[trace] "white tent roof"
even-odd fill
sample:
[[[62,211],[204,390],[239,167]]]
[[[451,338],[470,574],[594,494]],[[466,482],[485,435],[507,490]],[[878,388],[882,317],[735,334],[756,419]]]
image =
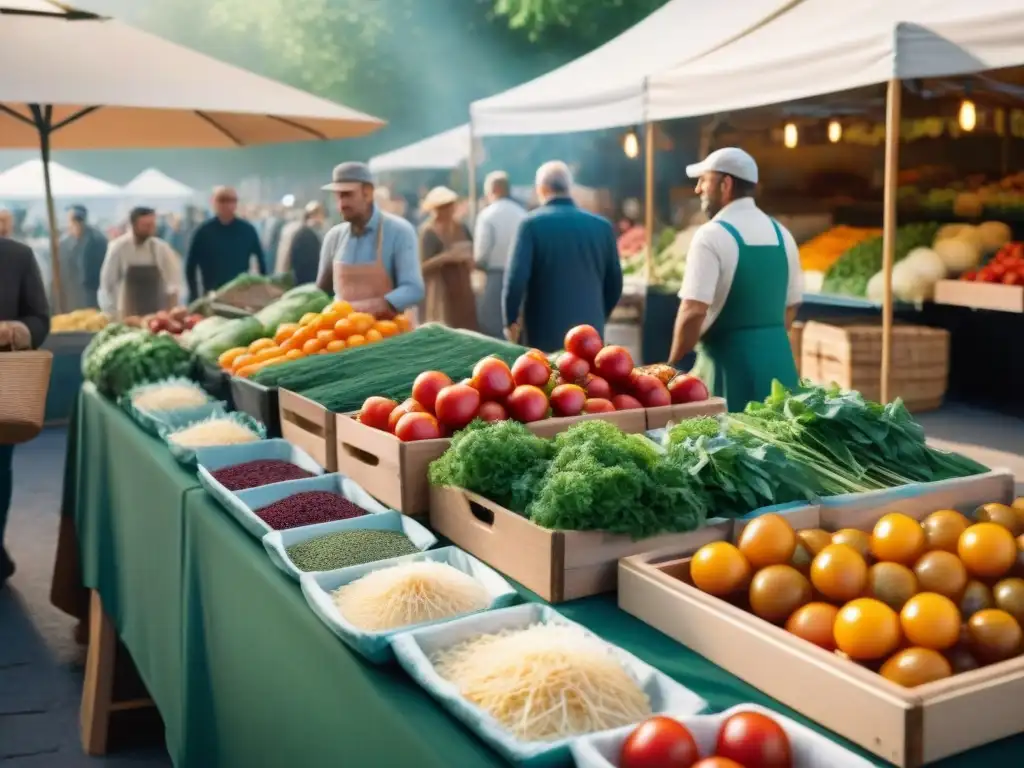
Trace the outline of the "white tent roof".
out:
[[[52,189],[54,198],[88,198],[121,196],[122,192],[120,188],[101,180],[73,170],[51,160],[49,164]],[[34,200],[45,199],[45,192],[42,161],[38,159],[31,159],[0,173],[0,199],[15,200]]]
[[[795,0],[732,0],[728,3],[697,3],[692,0],[673,0],[616,38],[582,57],[540,77],[502,93],[473,103],[470,110],[476,135],[524,135],[584,131],[641,123],[648,119],[645,101],[646,82],[649,77],[702,55],[745,33],[793,4]]]
[[[885,82],[891,79],[950,76],[1024,64],[1024,5],[1018,0],[870,0],[843,3],[836,0],[800,0],[774,19],[713,52],[651,77],[649,84],[649,115],[654,120],[709,114],[783,102]]]
[[[182,199],[191,197],[195,194],[195,190],[154,168],[149,168],[138,175],[123,188],[125,193],[130,196],[171,199]]]
[[[468,159],[471,130],[468,123],[439,133],[409,145],[371,158],[369,162],[370,169],[374,172],[423,169],[428,170],[454,168]]]

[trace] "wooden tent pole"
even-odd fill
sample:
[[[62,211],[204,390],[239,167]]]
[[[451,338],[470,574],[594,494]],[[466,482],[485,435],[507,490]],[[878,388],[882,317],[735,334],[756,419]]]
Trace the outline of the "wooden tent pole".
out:
[[[645,169],[645,227],[646,247],[645,270],[647,282],[653,281],[654,269],[654,258],[655,194],[654,174],[655,164],[655,123],[648,121],[645,125],[645,147],[644,151]]]
[[[53,129],[52,106],[31,104],[30,109],[33,120],[39,134],[40,144],[40,153],[43,169],[45,195],[48,219],[52,277],[51,284],[51,306],[54,313],[60,313],[64,308],[64,304],[60,268],[59,231],[52,188],[50,171],[51,151],[51,136]]]
[[[882,403],[888,403],[891,398],[890,386],[891,378],[893,321],[892,272],[894,263],[897,221],[897,192],[899,165],[899,152],[902,88],[898,77],[888,81],[885,139],[883,225],[883,264],[884,286],[882,312],[882,348],[880,389]]]

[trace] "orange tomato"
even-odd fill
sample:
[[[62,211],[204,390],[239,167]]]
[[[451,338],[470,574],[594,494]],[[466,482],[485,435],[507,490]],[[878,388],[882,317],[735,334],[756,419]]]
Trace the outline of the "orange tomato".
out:
[[[1008,529],[995,523],[978,523],[967,528],[961,535],[958,541],[957,550],[960,558],[971,575],[981,578],[999,578],[1006,574],[1013,566],[1017,557],[1017,543]]]
[[[341,319],[341,316],[335,313],[326,312],[321,314],[316,323],[316,327],[319,331],[332,330],[337,322]]]
[[[304,344],[315,336],[316,331],[313,327],[307,325],[297,330],[291,337],[281,344],[281,348],[286,351],[293,349],[301,349]]]
[[[796,569],[788,565],[774,564],[755,572],[749,588],[749,598],[751,609],[757,616],[770,622],[782,624],[798,609],[812,600],[812,588],[806,577]]]
[[[940,550],[926,553],[917,562],[913,568],[921,591],[926,592],[932,592],[946,596],[955,602],[959,601],[968,582],[968,574],[963,564],[955,554]]]
[[[235,360],[239,357],[247,353],[248,350],[244,347],[236,347],[223,352],[218,358],[218,363],[221,368],[231,368]]]
[[[797,542],[797,537],[791,525],[782,517],[776,514],[766,514],[755,518],[745,526],[739,538],[738,547],[753,568],[757,569],[772,565],[787,563],[793,556]]]
[[[868,572],[867,596],[877,599],[897,611],[901,610],[908,600],[918,592],[918,585],[917,578],[912,570],[901,564],[889,562],[880,562],[871,566]]]
[[[265,347],[254,354],[254,362],[261,363],[265,361],[270,360],[283,355],[283,353],[281,349],[275,346]]]
[[[995,523],[1007,528],[1014,537],[1022,534],[1022,522],[1015,510],[1008,505],[997,503],[990,503],[978,507],[974,513],[974,517],[977,522],[988,522]]]
[[[411,331],[411,321],[407,315],[403,314],[395,315],[394,321],[400,333]]]
[[[269,338],[260,338],[251,343],[248,348],[249,352],[256,353],[275,346],[274,340]]]
[[[336,314],[340,318],[344,318],[352,313],[352,308],[350,303],[344,300],[338,300],[329,305],[328,309],[332,314]]]
[[[400,332],[398,326],[395,321],[389,320],[379,320],[374,324],[373,329],[380,333],[382,337],[387,338],[396,335]]]
[[[298,323],[286,323],[279,325],[273,337],[275,342],[279,345],[283,342],[291,337],[300,327]]]
[[[739,549],[730,543],[719,541],[705,545],[696,552],[691,560],[690,569],[691,577],[696,587],[710,594],[722,597],[745,589],[750,581],[751,573],[751,566]]]
[[[325,343],[318,339],[314,338],[305,342],[302,347],[303,354],[310,355],[315,354],[324,348]]]
[[[863,557],[848,544],[831,544],[820,551],[811,563],[811,580],[814,587],[825,597],[836,602],[845,602],[864,595],[867,580],[867,565]]]
[[[900,613],[900,624],[910,644],[935,650],[945,650],[953,647],[960,639],[961,615],[956,605],[948,598],[935,593],[920,593],[907,601]]]
[[[274,360],[269,360],[267,361],[250,364],[234,371],[233,375],[240,378],[247,378],[258,371],[269,365]]]
[[[904,687],[913,687],[949,677],[954,673],[949,662],[940,652],[926,648],[914,647],[902,650],[890,657],[881,668],[880,675]]]
[[[377,330],[372,328],[366,332],[365,337],[367,343],[374,343],[382,340],[383,338],[382,334]]]
[[[325,350],[332,353],[341,351],[345,349],[347,345],[345,341],[340,339],[333,339],[327,343]]]
[[[343,318],[338,320],[334,327],[334,331],[336,338],[345,340],[355,332],[351,321],[347,318]]]
[[[921,524],[925,534],[927,549],[932,550],[939,550],[956,554],[958,538],[970,524],[967,518],[955,510],[939,510],[927,516]]]
[[[785,629],[791,633],[803,639],[828,651],[832,651],[836,648],[833,628],[838,611],[836,607],[830,604],[821,602],[813,602],[800,607],[790,616],[785,625]]]
[[[878,560],[894,562],[912,566],[924,552],[927,545],[924,531],[920,523],[909,516],[899,513],[891,513],[883,516],[875,525],[871,535],[871,552]]]
[[[832,542],[832,535],[822,529],[805,529],[797,532],[797,536],[806,546],[812,555],[816,555],[826,546]]]
[[[990,609],[981,611],[972,616],[967,625],[967,634],[971,651],[978,660],[984,663],[994,663],[1019,655],[1024,637],[1020,626],[1010,614],[1002,610]]]
[[[368,313],[360,312],[352,312],[348,317],[356,333],[363,335],[372,328],[375,321],[374,317]]]
[[[303,315],[299,321],[299,325],[304,327],[309,325],[319,318],[319,313],[310,312]]]
[[[334,333],[333,324],[330,329],[323,330],[319,330],[316,335],[316,338],[324,343],[325,345],[336,340],[335,331]]]
[[[896,612],[882,602],[869,598],[859,598],[846,604],[837,614],[833,630],[837,647],[852,659],[859,661],[870,661],[884,658],[894,652],[901,642],[900,620]]]
[[[301,349],[291,349],[286,352],[285,357],[286,360],[291,360],[300,359],[305,356]]]
[[[354,347],[361,346],[366,344],[366,340],[364,336],[357,334],[353,334],[346,339],[346,343],[348,347]]]
[[[248,365],[256,363],[255,355],[247,352],[246,353],[235,357],[232,363],[232,373]]]
[[[867,533],[858,529],[846,528],[838,531],[833,534],[831,539],[831,543],[836,544],[843,544],[851,547],[857,551],[862,557],[867,558],[870,553],[870,535]]]

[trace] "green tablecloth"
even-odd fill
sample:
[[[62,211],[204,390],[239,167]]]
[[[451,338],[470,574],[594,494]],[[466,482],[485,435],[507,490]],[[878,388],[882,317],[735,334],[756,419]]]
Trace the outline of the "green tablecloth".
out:
[[[52,333],[47,339],[42,348],[51,351],[53,355],[50,379],[45,408],[45,424],[50,425],[63,424],[69,420],[83,382],[81,367],[81,359],[82,353],[94,334],[73,332],[71,333]]]
[[[143,434],[124,414],[86,387],[81,397],[68,459],[77,468],[67,479],[77,497],[66,502],[75,511],[85,584],[98,589],[167,724],[167,747],[178,768],[250,768],[254,766],[355,767],[471,768],[503,765],[503,761],[444,711],[396,667],[367,665],[321,624],[307,606],[297,585],[273,566],[259,542],[247,534],[173,461],[159,442]],[[814,726],[660,633],[618,610],[611,594],[558,606],[564,614],[676,678],[707,699],[716,711],[743,702],[761,703]],[[1015,737],[942,762],[945,768],[1021,764],[1024,753],[1024,737]]]

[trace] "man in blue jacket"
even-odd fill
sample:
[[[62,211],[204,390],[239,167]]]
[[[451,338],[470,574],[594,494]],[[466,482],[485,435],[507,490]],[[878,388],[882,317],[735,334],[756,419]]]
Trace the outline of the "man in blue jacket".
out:
[[[520,223],[503,285],[503,312],[506,338],[550,352],[562,349],[565,333],[578,324],[591,324],[603,336],[605,322],[622,295],[622,275],[615,234],[609,221],[578,208],[572,200],[572,174],[564,162],[552,161],[541,166],[536,173],[536,190],[541,206]]]

